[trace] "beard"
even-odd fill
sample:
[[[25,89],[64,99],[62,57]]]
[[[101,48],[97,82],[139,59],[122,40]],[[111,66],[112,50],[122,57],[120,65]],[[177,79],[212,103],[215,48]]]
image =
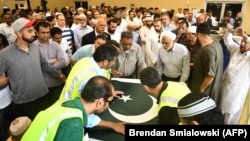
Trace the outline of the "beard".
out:
[[[159,33],[161,32],[161,29],[155,29],[156,32]]]
[[[112,34],[114,34],[115,30],[112,30],[108,28],[107,31]]]
[[[37,37],[35,35],[34,37],[29,39],[23,36],[22,39],[23,40],[27,42],[27,43],[31,43],[36,40]]]

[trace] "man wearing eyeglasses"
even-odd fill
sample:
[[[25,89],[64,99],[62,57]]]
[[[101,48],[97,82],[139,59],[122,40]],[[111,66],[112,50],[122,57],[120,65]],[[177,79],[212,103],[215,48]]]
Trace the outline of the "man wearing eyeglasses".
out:
[[[87,125],[87,119],[88,121],[87,115],[95,113],[99,114],[104,112],[110,105],[116,96],[113,84],[106,78],[102,76],[94,76],[89,80],[84,88],[81,93],[81,98],[78,97],[72,100],[65,100],[59,101],[47,109],[39,113],[33,121],[29,128],[24,135],[22,139],[24,141],[37,140],[58,141],[79,140],[77,141],[83,140],[84,136],[84,129],[83,127]]]

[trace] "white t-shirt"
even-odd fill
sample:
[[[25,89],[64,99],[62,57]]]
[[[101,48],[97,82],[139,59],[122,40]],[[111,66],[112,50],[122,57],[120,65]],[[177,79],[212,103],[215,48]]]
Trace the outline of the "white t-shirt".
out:
[[[11,92],[9,88],[9,86],[6,86],[4,89],[0,90],[0,109],[2,109],[6,107],[10,104],[12,100],[11,96]]]

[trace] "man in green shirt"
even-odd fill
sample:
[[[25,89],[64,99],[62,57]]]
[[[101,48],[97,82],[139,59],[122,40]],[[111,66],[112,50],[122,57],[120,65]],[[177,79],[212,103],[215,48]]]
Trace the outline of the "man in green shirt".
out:
[[[29,128],[23,136],[22,141],[38,140],[55,141],[70,141],[83,140],[84,136],[84,126],[86,126],[88,120],[87,115],[94,113],[100,114],[106,110],[113,102],[115,96],[116,96],[113,84],[106,78],[102,76],[94,76],[88,81],[86,85],[82,91],[80,98],[76,98],[72,100],[62,100],[57,102],[46,110],[40,112],[33,121]]]

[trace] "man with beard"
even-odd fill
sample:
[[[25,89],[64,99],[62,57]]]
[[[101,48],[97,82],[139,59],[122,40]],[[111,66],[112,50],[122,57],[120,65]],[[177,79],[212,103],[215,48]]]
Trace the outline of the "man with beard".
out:
[[[120,41],[121,34],[120,33],[116,31],[116,29],[118,25],[118,24],[117,20],[113,19],[110,19],[107,23],[107,31],[106,31],[110,36],[112,41],[113,40],[114,40],[118,42]]]
[[[194,60],[194,65],[191,72],[191,75],[189,83],[189,87],[192,92],[199,93],[199,92],[204,93],[209,96],[215,101],[217,105],[220,105],[221,91],[222,82],[223,68],[223,53],[222,48],[219,42],[212,39],[210,35],[210,28],[208,24],[198,24],[196,32],[197,32],[197,38],[199,41],[201,45],[201,47],[198,52]]]
[[[148,34],[145,42],[145,46],[146,47],[142,46],[143,50],[145,53],[145,61],[148,67],[149,66],[155,66],[157,60],[158,52],[159,49],[161,45],[160,42],[160,38],[162,31],[163,33],[163,27],[162,29],[163,24],[162,23],[162,19],[158,18],[155,18],[153,24],[154,28],[151,28],[154,30],[149,34]]]
[[[31,120],[35,117],[38,112],[50,106],[48,102],[45,102],[49,99],[47,86],[45,83],[42,71],[43,72],[46,72],[55,77],[60,78],[64,80],[66,79],[64,75],[58,71],[52,68],[42,56],[40,52],[38,47],[31,43],[35,40],[35,30],[33,26],[35,23],[35,21],[31,21],[25,18],[19,18],[14,22],[12,26],[17,36],[16,42],[10,45],[4,49],[0,52],[0,74],[4,73],[8,75],[9,79],[10,86],[13,94],[11,95],[13,100],[12,105],[13,109],[7,109],[6,112],[14,114],[12,121],[19,116],[28,116]]]
[[[187,81],[189,76],[190,70],[190,54],[187,48],[183,45],[175,42],[176,36],[175,34],[170,31],[164,31],[161,33],[160,40],[161,46],[158,51],[158,55],[156,64],[156,68],[158,72],[162,77],[162,80],[165,81],[186,82]]]
[[[81,47],[82,37],[88,33],[93,31],[93,28],[91,26],[87,25],[87,19],[85,15],[84,14],[80,14],[78,17],[79,21],[79,23],[77,27],[75,27],[74,31],[73,29],[74,35],[74,40],[76,49],[79,49]]]

